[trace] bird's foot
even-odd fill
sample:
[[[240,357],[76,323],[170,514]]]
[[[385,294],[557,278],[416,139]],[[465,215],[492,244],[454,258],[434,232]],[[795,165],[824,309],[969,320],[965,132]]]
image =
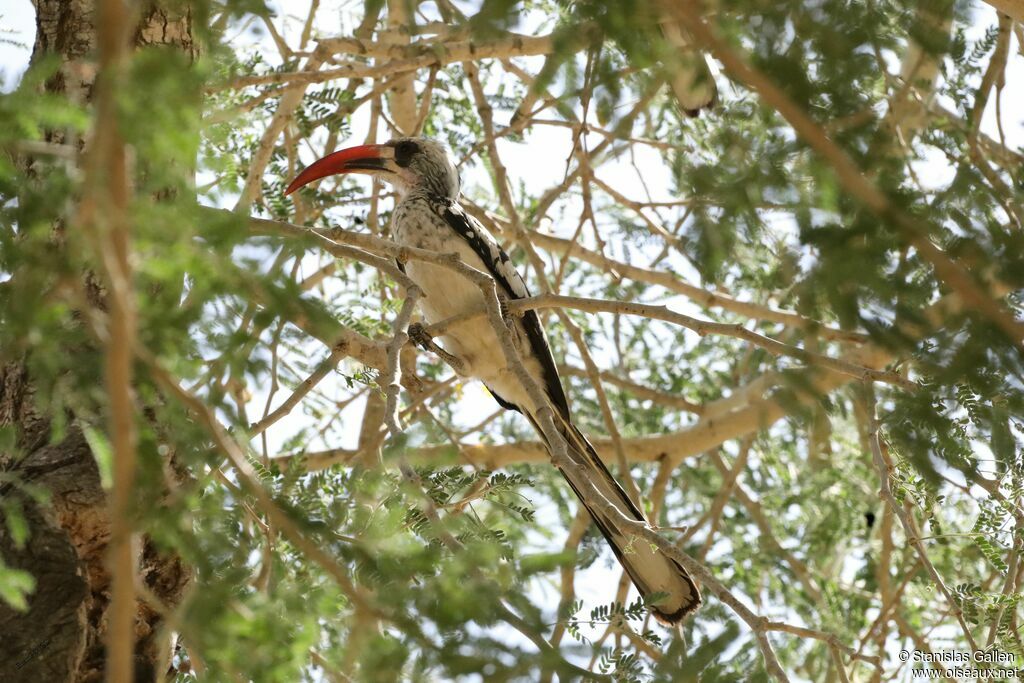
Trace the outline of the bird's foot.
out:
[[[424,350],[434,354],[446,362],[456,373],[463,374],[464,366],[464,362],[459,358],[448,352],[437,344],[421,323],[412,323],[409,327],[407,332],[411,341]]]
[[[499,293],[498,300],[499,311],[506,328],[514,340],[517,337],[515,323],[513,316],[508,307],[508,299],[503,295]]]
[[[423,350],[432,351],[432,347],[436,345],[432,338],[421,323],[418,322],[410,324],[407,330],[407,334],[412,342]]]

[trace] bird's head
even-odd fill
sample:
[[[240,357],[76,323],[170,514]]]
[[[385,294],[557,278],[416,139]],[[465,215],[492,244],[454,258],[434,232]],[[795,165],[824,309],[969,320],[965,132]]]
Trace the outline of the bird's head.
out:
[[[375,176],[392,184],[402,196],[417,190],[451,199],[457,198],[460,188],[459,173],[445,145],[425,138],[405,137],[395,139],[381,145],[365,145],[341,150],[325,156],[304,169],[291,183],[286,190],[286,196],[315,180],[332,175],[347,173],[363,173]]]

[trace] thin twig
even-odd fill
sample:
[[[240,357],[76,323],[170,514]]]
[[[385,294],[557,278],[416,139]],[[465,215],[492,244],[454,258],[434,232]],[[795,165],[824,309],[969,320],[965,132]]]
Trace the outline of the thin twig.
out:
[[[407,330],[416,304],[422,293],[422,289],[415,285],[406,288],[406,297],[402,307],[393,324],[393,337],[387,346],[386,365],[380,383],[385,393],[385,423],[393,437],[397,437],[403,430],[400,424],[398,412],[398,400],[401,387],[399,380],[401,371],[399,356],[401,350],[409,340]]]
[[[374,613],[362,590],[356,587],[345,569],[317,543],[307,537],[291,517],[278,506],[261,482],[247,459],[242,448],[223,428],[211,409],[199,398],[181,386],[174,377],[144,351],[137,349],[137,353],[146,364],[154,379],[171,395],[201,421],[217,447],[227,458],[235,470],[243,489],[254,498],[258,506],[273,524],[293,545],[327,572],[346,596],[354,607]]]
[[[306,395],[322,381],[330,372],[336,368],[339,361],[347,355],[348,348],[344,341],[339,341],[332,349],[330,354],[325,360],[321,362],[313,373],[299,384],[283,403],[263,418],[249,427],[250,436],[254,437],[262,433],[282,418],[290,413]]]
[[[702,336],[708,334],[719,334],[744,340],[775,355],[786,356],[821,366],[859,380],[870,380],[892,384],[908,390],[916,390],[916,384],[891,371],[880,371],[837,358],[789,345],[756,333],[738,324],[702,320],[673,311],[664,306],[629,302],[547,294],[510,301],[507,308],[516,311],[559,307],[585,311],[627,314],[664,321],[690,329]],[[427,331],[431,336],[438,336],[463,323],[481,316],[481,311],[468,311],[428,326]]]
[[[873,393],[869,387],[865,387],[865,394],[867,403],[866,410],[869,421],[869,440],[875,465],[879,473],[881,484],[879,495],[891,508],[903,526],[908,542],[915,548],[922,563],[948,603],[960,626],[966,640],[972,651],[978,651],[978,646],[964,618],[963,611],[950,593],[946,585],[930,560],[920,536],[915,530],[915,525],[906,510],[900,505],[892,491],[890,482],[892,477],[893,467],[884,453],[879,434],[879,425]]]

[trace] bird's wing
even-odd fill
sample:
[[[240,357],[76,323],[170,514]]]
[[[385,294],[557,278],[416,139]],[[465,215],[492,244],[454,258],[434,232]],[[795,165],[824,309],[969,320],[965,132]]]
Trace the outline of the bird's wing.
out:
[[[474,218],[468,215],[457,202],[446,202],[440,214],[445,221],[479,257],[504,294],[510,299],[521,299],[531,296],[527,285],[507,254],[481,224]],[[528,341],[530,354],[539,363],[543,375],[540,379],[548,397],[563,418],[569,420],[569,409],[552,353],[536,311],[526,310],[520,320]],[[517,409],[518,407],[495,394],[496,398],[503,407]]]
[[[573,424],[551,351],[535,310],[527,310],[520,320],[529,343],[529,352],[541,369],[543,387],[559,414],[555,420],[555,426],[565,440],[566,453],[576,466],[561,471],[593,519],[645,600],[660,596],[660,600],[651,606],[657,619],[674,625],[700,605],[701,599],[697,586],[685,569],[663,553],[642,541],[634,543],[635,534],[628,528],[623,528],[619,516],[607,514],[604,506],[610,503],[626,516],[637,522],[648,523],[640,508],[618,484],[593,447]],[[527,286],[507,255],[479,222],[470,216],[454,201],[445,204],[441,212],[443,218],[481,260],[504,293],[512,300],[530,296]],[[545,433],[529,410],[523,410],[496,394],[492,388],[491,392],[503,407],[519,410],[530,420],[543,440],[548,443]],[[601,501],[591,499],[589,485],[597,488]]]

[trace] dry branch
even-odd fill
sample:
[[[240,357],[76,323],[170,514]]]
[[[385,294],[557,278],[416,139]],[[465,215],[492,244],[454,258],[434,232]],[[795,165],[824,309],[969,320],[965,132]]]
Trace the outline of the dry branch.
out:
[[[545,294],[509,302],[508,308],[513,311],[558,307],[593,312],[608,312],[640,316],[654,320],[660,320],[685,327],[700,335],[715,334],[734,337],[746,341],[775,355],[791,357],[847,375],[854,379],[880,381],[911,390],[915,388],[914,384],[894,372],[877,370],[844,360],[789,345],[753,332],[738,324],[716,322],[697,319],[671,310],[664,306],[617,301]],[[431,325],[426,329],[431,336],[438,336],[463,323],[478,317],[481,313],[465,313]]]
[[[340,79],[376,79],[426,68],[485,59],[500,59],[548,54],[555,48],[551,36],[511,36],[497,41],[480,43],[472,40],[447,43],[430,42],[413,44],[405,48],[390,45],[386,48],[375,48],[366,54],[391,51],[398,49],[403,50],[400,57],[392,51],[391,61],[380,64],[372,65],[353,61],[331,69],[318,70],[321,61],[307,62],[304,69],[299,71],[240,77],[213,90],[272,84],[306,85]],[[335,40],[322,40],[314,54],[325,57],[334,51]],[[343,45],[350,45],[355,39],[337,39]]]
[[[1000,12],[1010,17],[1016,21],[1024,23],[1024,0],[985,0],[985,2]]]
[[[675,467],[686,458],[697,456],[721,444],[765,429],[792,412],[795,403],[777,398],[761,398],[742,408],[701,420],[692,427],[668,434],[622,439],[625,457],[631,462],[656,462],[666,459]],[[470,462],[479,467],[491,469],[527,462],[546,462],[549,456],[542,443],[534,441],[520,441],[501,445],[462,445],[461,452]],[[809,383],[813,391],[797,393],[796,403],[806,405],[852,380],[847,376],[825,370],[807,370],[799,373],[800,378]],[[305,465],[311,469],[320,469],[349,461],[355,453],[344,448],[305,454]],[[450,446],[428,446],[409,450],[408,457],[413,461],[434,463],[451,462]],[[594,445],[601,458],[610,465],[616,462],[614,446],[608,439],[594,440]],[[890,357],[880,352],[870,358],[862,357],[859,362],[867,366],[883,365]],[[716,404],[712,403],[705,407],[710,413]]]
[[[661,270],[647,269],[610,258],[586,248],[575,242],[537,231],[530,231],[529,238],[536,246],[555,254],[568,255],[608,272],[612,272],[634,280],[660,286],[669,291],[685,296],[704,308],[719,308],[749,318],[777,323],[813,332],[830,341],[867,342],[866,335],[853,331],[837,329],[815,320],[790,311],[780,310],[753,302],[738,300],[728,295],[701,288],[681,280],[676,273]],[[503,227],[506,223],[470,204],[467,209],[477,218],[487,224]]]
[[[132,681],[136,633],[135,575],[137,562],[132,546],[136,471],[137,467],[135,412],[133,396],[133,360],[137,329],[136,309],[131,258],[131,232],[129,212],[131,197],[128,151],[122,135],[116,97],[127,59],[129,34],[136,18],[119,1],[105,0],[98,3],[97,26],[100,66],[96,93],[97,111],[92,147],[87,158],[88,190],[80,208],[79,219],[93,235],[106,282],[108,311],[105,345],[105,385],[109,400],[109,439],[113,452],[113,485],[109,496],[110,537],[107,559],[111,575],[110,602],[106,640],[108,655],[106,678],[113,683]]]

